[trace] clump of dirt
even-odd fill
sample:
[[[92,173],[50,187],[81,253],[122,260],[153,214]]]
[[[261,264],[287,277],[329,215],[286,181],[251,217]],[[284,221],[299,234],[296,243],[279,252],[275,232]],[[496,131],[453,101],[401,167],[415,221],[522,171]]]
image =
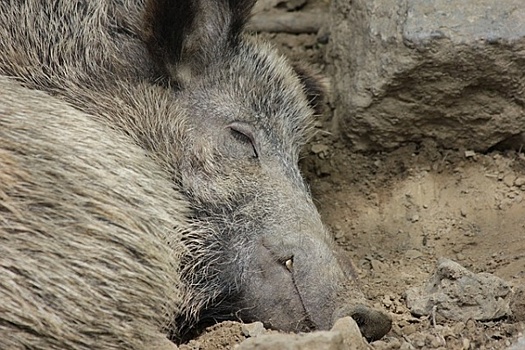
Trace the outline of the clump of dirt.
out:
[[[179,348],[182,350],[199,350],[203,349],[224,350],[231,349],[236,345],[240,343],[247,338],[247,333],[243,331],[243,326],[240,322],[227,321],[208,327],[199,337],[190,341],[186,344],[181,345]]]
[[[524,309],[525,263],[525,154],[511,150],[480,154],[465,150],[451,150],[437,147],[431,140],[416,144],[407,144],[391,152],[354,153],[339,136],[338,127],[332,123],[332,106],[327,105],[316,124],[317,133],[304,152],[301,166],[325,223],[331,230],[337,242],[353,260],[357,268],[363,290],[374,306],[388,311],[395,321],[392,330],[384,339],[370,344],[376,349],[517,349],[524,345],[525,315]],[[412,315],[406,305],[405,292],[412,287],[422,286],[434,271],[439,258],[447,258],[457,262],[474,273],[489,272],[509,282],[515,288],[514,316],[485,322],[472,320],[452,321],[438,317]],[[259,34],[272,41],[291,60],[309,63],[321,72],[327,70],[324,61],[325,35],[305,34]],[[180,348],[185,349],[230,349],[246,338],[239,323],[225,322],[208,329],[201,337]],[[300,10],[328,12],[328,0],[309,0]]]

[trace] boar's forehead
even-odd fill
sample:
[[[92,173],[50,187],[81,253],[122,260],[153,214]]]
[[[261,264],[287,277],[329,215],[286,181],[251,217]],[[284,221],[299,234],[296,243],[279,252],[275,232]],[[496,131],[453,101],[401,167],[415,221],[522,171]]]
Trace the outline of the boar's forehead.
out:
[[[273,139],[280,140],[285,148],[284,152],[296,153],[298,148],[304,144],[312,134],[313,111],[310,107],[303,87],[296,72],[291,68],[290,64],[269,45],[260,43],[255,44],[248,40],[239,47],[227,55],[224,59],[210,67],[200,82],[198,90],[202,95],[199,101],[206,101],[209,105],[209,111],[214,111],[215,116],[230,121],[243,121],[252,124]]]

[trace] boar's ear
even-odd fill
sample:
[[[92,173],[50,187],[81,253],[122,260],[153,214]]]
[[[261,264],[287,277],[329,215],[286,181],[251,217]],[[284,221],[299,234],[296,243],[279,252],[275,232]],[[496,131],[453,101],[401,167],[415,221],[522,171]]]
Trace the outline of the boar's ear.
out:
[[[297,63],[292,66],[299,78],[304,87],[304,90],[307,96],[310,105],[313,109],[316,115],[322,114],[322,106],[325,100],[326,95],[329,89],[327,81],[324,77],[307,66]]]
[[[218,60],[239,43],[241,33],[250,15],[251,10],[256,0],[148,0],[145,13],[144,38],[150,52],[160,69],[182,84],[204,70],[208,66]]]

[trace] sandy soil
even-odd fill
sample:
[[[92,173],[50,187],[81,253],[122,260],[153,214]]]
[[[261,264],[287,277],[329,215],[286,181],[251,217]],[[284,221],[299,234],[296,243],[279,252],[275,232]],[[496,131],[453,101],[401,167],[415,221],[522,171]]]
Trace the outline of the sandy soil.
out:
[[[517,307],[515,317],[486,322],[473,321],[455,322],[437,318],[435,325],[430,317],[414,317],[405,306],[404,293],[409,287],[422,285],[434,270],[438,259],[442,257],[450,258],[474,272],[489,272],[519,287],[525,283],[525,154],[514,151],[496,151],[485,154],[474,154],[465,150],[452,150],[440,149],[430,142],[407,145],[392,152],[365,154],[353,152],[339,136],[337,126],[332,123],[331,108],[328,104],[316,125],[318,133],[305,150],[301,165],[324,221],[332,231],[338,244],[342,246],[357,266],[364,291],[374,306],[389,311],[394,320],[393,329],[383,340],[371,344],[375,349],[508,349],[525,333],[525,309]],[[273,42],[293,60],[306,62],[325,72],[324,55],[324,38],[315,35],[261,34]],[[246,338],[241,325],[232,321],[212,327],[200,337],[181,347],[185,349],[230,349]],[[300,11],[326,11],[329,5],[327,0],[310,0]]]

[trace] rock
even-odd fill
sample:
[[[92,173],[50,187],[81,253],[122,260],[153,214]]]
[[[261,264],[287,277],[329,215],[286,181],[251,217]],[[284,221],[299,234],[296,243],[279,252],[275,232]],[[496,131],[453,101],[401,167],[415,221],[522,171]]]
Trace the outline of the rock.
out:
[[[467,150],[464,152],[465,158],[471,158],[475,157],[476,153],[475,152],[470,150]]]
[[[268,11],[272,9],[278,5],[281,1],[282,0],[258,0],[254,6],[253,13],[257,14],[264,11]]]
[[[288,11],[294,11],[299,9],[303,7],[307,2],[306,0],[287,0],[284,5]]]
[[[503,280],[489,273],[482,273],[474,274],[453,261],[446,259],[441,259],[434,274],[430,278],[425,286],[411,288],[406,291],[406,299],[408,307],[412,313],[419,316],[431,314],[434,307],[437,315],[452,320],[465,322],[470,319],[485,321],[496,319],[511,315],[510,303],[513,295],[510,284]]]
[[[525,130],[524,96],[525,79],[522,63],[525,59],[525,10],[522,0],[468,0],[462,1],[438,0],[332,0],[330,38],[327,57],[332,67],[336,126],[357,150],[378,150],[394,148],[406,142],[418,142],[430,137],[441,146],[469,150],[468,157],[475,152],[481,152]]]
[[[404,341],[403,342],[400,347],[399,350],[413,350],[415,349],[413,345],[408,342]]]
[[[266,330],[262,322],[254,322],[252,323],[244,324],[241,326],[241,330],[244,336],[249,337],[255,337],[260,335],[266,332]]]
[[[312,153],[316,154],[328,152],[329,151],[329,147],[327,145],[321,144],[313,144],[311,147],[311,149]]]
[[[380,273],[386,271],[388,267],[388,265],[376,259],[371,259],[370,262],[372,268],[376,273]]]
[[[525,285],[518,285],[513,288],[514,292],[512,300],[510,304],[510,307],[512,311],[512,319],[519,322],[521,321],[525,321]]]
[[[354,350],[369,349],[368,345],[362,336],[358,326],[356,322],[350,317],[344,317],[337,320],[331,330],[331,332],[337,332],[342,335],[343,339],[343,349],[350,350]]]
[[[242,342],[236,349],[241,350],[315,350],[319,349],[336,350],[343,350],[343,337],[339,332],[322,331],[317,332],[300,334],[273,334],[261,335],[255,338],[250,338]]]
[[[520,187],[524,185],[525,185],[525,177],[521,176],[520,176],[515,179],[514,184],[515,186]]]
[[[162,338],[157,342],[153,344],[151,344],[153,349],[162,350],[179,350],[179,348],[178,346],[167,339],[166,338]]]
[[[418,258],[423,256],[423,252],[422,254],[420,251],[412,249],[405,251],[405,257],[410,260]]]
[[[255,338],[250,338],[242,342],[236,349],[239,350],[315,350],[319,349],[334,350],[366,350],[370,348],[362,337],[358,327],[354,320],[349,317],[345,317],[338,320],[330,331],[318,331],[310,333],[290,334],[281,334],[283,333],[261,335]]]
[[[516,178],[517,177],[512,174],[508,174],[504,176],[502,180],[505,185],[509,187],[512,187],[514,184]]]
[[[525,338],[524,336],[520,336],[522,337],[519,337],[517,342],[506,349],[507,350],[521,350],[525,349]]]
[[[404,335],[410,335],[416,332],[416,326],[412,324],[410,324],[406,326],[402,329]]]

